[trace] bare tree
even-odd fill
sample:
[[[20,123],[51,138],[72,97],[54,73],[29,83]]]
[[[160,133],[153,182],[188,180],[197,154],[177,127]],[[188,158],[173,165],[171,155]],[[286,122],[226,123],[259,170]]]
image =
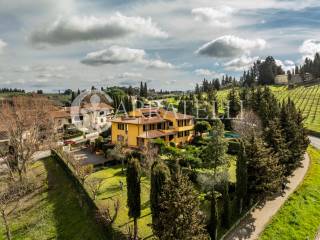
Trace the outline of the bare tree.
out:
[[[253,135],[260,136],[262,133],[262,125],[261,120],[258,115],[251,110],[243,110],[239,115],[237,118],[232,121],[232,126],[234,130],[240,134],[243,138],[247,138]]]
[[[100,207],[99,210],[96,215],[99,222],[103,223],[104,225],[109,226],[113,224],[117,217],[119,210],[120,206],[120,202],[118,198],[115,202],[114,200],[113,209],[113,214],[111,214],[110,207],[111,206],[108,206]]]
[[[53,127],[52,120],[48,112],[54,108],[53,104],[47,98],[34,96],[17,96],[1,104],[0,121],[6,128],[9,138],[9,153],[7,161],[9,167],[13,172],[17,172],[21,181],[26,176],[28,168],[32,160],[33,155],[44,146],[48,147],[52,145]]]
[[[149,143],[142,149],[142,153],[144,157],[144,158],[141,159],[141,165],[144,170],[147,174],[150,173],[151,169],[152,166],[154,162],[158,159],[159,149],[159,148],[154,145],[155,144]]]
[[[71,164],[73,168],[75,173],[83,185],[88,176],[93,172],[93,165],[91,164],[87,165],[83,165],[80,159],[76,159],[72,156],[69,160],[71,160]]]
[[[104,181],[104,179],[100,178],[92,178],[94,179],[89,179],[86,181],[86,185],[89,187],[91,192],[93,196],[93,199],[96,200],[97,196],[99,193]]]
[[[5,226],[6,236],[7,240],[11,240],[12,236],[9,224],[9,217],[17,210],[21,200],[26,194],[34,190],[34,185],[28,182],[23,183],[19,181],[13,182],[15,181],[10,181],[2,190],[1,188],[0,199],[0,211],[1,217]]]

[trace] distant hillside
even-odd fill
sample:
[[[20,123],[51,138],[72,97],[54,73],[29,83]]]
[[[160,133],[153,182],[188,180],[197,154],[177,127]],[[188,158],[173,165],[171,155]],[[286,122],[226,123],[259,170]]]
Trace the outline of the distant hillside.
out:
[[[310,130],[316,132],[320,134],[320,84],[310,86],[303,86],[297,87],[293,89],[288,90],[287,86],[274,86],[270,87],[273,92],[280,101],[286,100],[290,97],[295,103],[297,107],[302,111],[303,115],[306,119],[305,120],[306,127]],[[223,90],[218,92],[218,99],[224,101],[226,98],[229,90]]]
[[[289,90],[284,86],[276,86],[270,87],[279,100],[282,101],[291,98],[295,103],[297,107],[302,111],[303,115],[306,119],[305,120],[306,127],[311,130],[316,132],[320,132],[320,84],[310,86],[302,86]]]

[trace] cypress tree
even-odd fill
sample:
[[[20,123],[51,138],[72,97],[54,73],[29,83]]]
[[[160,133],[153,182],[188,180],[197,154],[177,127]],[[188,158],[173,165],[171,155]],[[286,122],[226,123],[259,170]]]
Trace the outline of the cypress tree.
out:
[[[156,233],[163,230],[164,229],[159,229],[160,225],[158,224],[159,220],[159,215],[161,211],[160,202],[160,197],[163,193],[163,189],[165,184],[169,179],[170,175],[170,171],[168,167],[162,162],[161,161],[157,161],[153,164],[151,172],[151,184],[150,197],[150,201],[152,216],[152,227],[155,234],[155,235],[159,235]]]
[[[239,210],[239,214],[241,214],[246,205],[247,193],[248,178],[247,171],[247,157],[245,147],[245,145],[243,141],[241,141],[240,146],[240,147],[237,158],[236,173],[236,189],[237,203],[237,207]]]
[[[219,217],[219,213],[218,208],[217,199],[214,193],[212,194],[211,203],[211,214],[209,223],[208,227],[208,231],[212,240],[217,240],[218,238]]]
[[[127,205],[129,209],[128,213],[129,217],[134,218],[134,240],[138,240],[138,226],[137,221],[141,214],[141,195],[140,197],[141,191],[140,181],[141,175],[141,167],[139,161],[136,159],[132,159],[128,161],[127,174]]]
[[[144,96],[145,97],[147,98],[148,96],[148,91],[147,84],[145,81],[143,90]]]
[[[144,90],[143,83],[141,80],[140,85],[140,89],[139,93],[140,97],[143,97],[144,95]]]
[[[231,223],[231,205],[229,193],[229,189],[228,182],[226,182],[223,187],[222,195],[223,199],[223,209],[222,220],[221,222],[223,226],[227,229],[230,227]]]

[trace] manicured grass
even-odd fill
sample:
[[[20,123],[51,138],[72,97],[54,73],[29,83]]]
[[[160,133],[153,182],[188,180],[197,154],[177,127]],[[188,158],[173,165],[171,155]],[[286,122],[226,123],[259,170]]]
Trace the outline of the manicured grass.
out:
[[[43,182],[42,187],[22,200],[18,210],[15,214],[11,216],[9,220],[14,240],[34,240],[51,239],[86,240],[107,239],[103,236],[102,229],[98,228],[94,221],[94,217],[89,212],[86,206],[80,207],[78,196],[72,183],[58,164],[52,158],[48,158],[38,162],[34,165],[33,170],[37,182]],[[0,239],[4,239],[4,227],[0,219]]]
[[[289,240],[314,239],[318,229],[320,228],[320,176],[320,151],[311,147],[307,150],[311,159],[311,165],[305,180],[295,193],[290,197],[281,209],[274,217],[260,237],[261,240],[284,240],[288,239]]]
[[[100,193],[97,198],[97,202],[99,206],[109,206],[113,214],[113,207],[114,201],[119,200],[120,204],[120,208],[115,222],[112,227],[125,234],[127,233],[129,227],[133,227],[133,219],[129,219],[128,215],[127,200],[126,178],[125,173],[123,175],[121,169],[121,165],[112,167],[108,167],[105,169],[97,172],[93,174],[88,178],[98,178],[105,179],[100,190]],[[152,230],[149,224],[153,223],[152,222],[151,217],[150,202],[149,198],[150,190],[150,181],[147,177],[142,177],[141,182],[141,216],[138,221],[139,231],[139,236],[143,239],[152,236]],[[122,192],[119,184],[121,180],[124,184]]]
[[[133,221],[128,216],[127,199],[126,182],[126,178],[125,174],[122,174],[121,165],[116,165],[118,166],[108,167],[105,169],[92,174],[87,180],[88,182],[92,178],[104,179],[103,183],[101,187],[96,201],[99,206],[109,206],[112,214],[113,214],[113,205],[115,201],[119,200],[120,204],[120,208],[115,222],[113,225],[114,229],[126,234],[129,226],[132,227]],[[152,236],[152,230],[150,226],[152,222],[151,215],[149,195],[150,193],[150,180],[146,177],[142,177],[141,183],[141,202],[142,208],[141,216],[138,221],[139,229],[139,237],[145,239]],[[230,156],[231,160],[231,165],[229,170],[230,180],[234,183],[236,181],[235,170],[236,161],[234,156]],[[119,184],[121,180],[124,184],[122,192]]]

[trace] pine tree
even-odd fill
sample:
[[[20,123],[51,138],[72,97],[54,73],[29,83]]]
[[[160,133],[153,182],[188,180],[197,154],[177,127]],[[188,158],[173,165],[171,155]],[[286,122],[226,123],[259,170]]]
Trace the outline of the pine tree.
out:
[[[214,183],[216,180],[216,176],[218,168],[218,167],[225,166],[228,162],[228,160],[226,156],[227,147],[227,143],[225,139],[224,138],[224,127],[221,121],[217,120],[216,124],[212,128],[212,135],[213,135],[211,139],[205,148],[204,148],[202,157],[205,166],[213,168],[214,172]]]
[[[280,121],[277,119],[268,122],[268,126],[264,129],[264,138],[269,147],[271,148],[274,154],[278,157],[279,161],[283,168],[283,170],[285,170],[289,160],[289,156],[290,152],[283,133],[281,128]],[[288,173],[284,173],[285,176]]]
[[[245,146],[248,160],[248,191],[251,199],[262,199],[266,196],[271,195],[278,192],[281,188],[283,180],[282,168],[277,157],[265,146],[265,144],[261,138],[253,135],[248,141]]]
[[[152,165],[151,178],[151,179],[150,202],[152,215],[152,227],[155,235],[159,235],[157,234],[165,229],[159,229],[160,225],[158,224],[159,220],[159,216],[161,211],[160,202],[160,197],[163,193],[163,189],[165,184],[168,182],[170,175],[170,170],[163,162],[157,161]]]
[[[141,167],[139,161],[136,159],[132,159],[128,161],[127,174],[126,181],[127,179],[127,205],[129,209],[128,216],[134,219],[134,240],[138,240],[138,226],[137,221],[141,214],[141,195],[140,197],[141,191],[140,181],[141,175]]]
[[[236,118],[239,113],[241,110],[240,99],[238,93],[234,87],[230,90],[230,91],[228,95],[229,107],[229,114],[230,118]]]
[[[174,174],[171,180],[164,185],[163,193],[160,197],[160,204],[161,210],[159,217],[158,226],[162,231],[157,232],[157,237],[162,240],[206,240],[208,239],[203,222],[203,216],[199,208],[199,200],[191,182],[184,176],[181,174]]]
[[[307,147],[309,143],[306,131],[303,125],[303,118],[300,112],[297,111],[293,102],[289,98],[288,101],[283,103],[281,108],[280,121],[281,127],[283,131],[285,140],[287,142],[289,151],[289,157],[286,166],[285,171],[285,175],[287,176],[291,175],[296,168],[300,166],[302,159],[303,161],[303,156]]]
[[[237,203],[237,207],[239,210],[239,214],[242,214],[243,210],[246,206],[247,201],[247,187],[248,183],[247,162],[247,157],[245,147],[245,145],[243,141],[241,141],[240,146],[240,147],[237,158],[236,173],[236,189]]]

